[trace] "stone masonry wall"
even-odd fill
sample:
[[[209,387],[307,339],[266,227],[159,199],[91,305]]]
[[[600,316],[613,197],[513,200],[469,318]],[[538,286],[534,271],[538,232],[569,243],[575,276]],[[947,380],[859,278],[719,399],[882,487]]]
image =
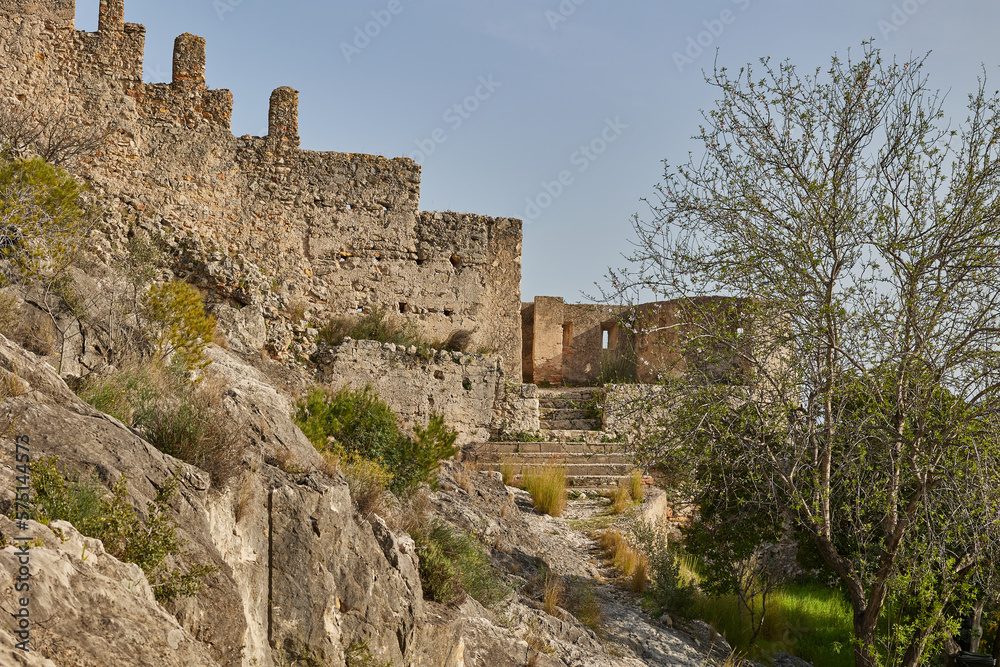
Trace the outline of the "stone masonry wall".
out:
[[[521,221],[513,219],[419,211],[420,168],[411,159],[300,150],[297,122],[298,93],[290,88],[277,88],[270,100],[268,137],[234,136],[231,131],[232,94],[205,86],[205,40],[187,33],[176,38],[171,84],[142,83],[145,27],[124,22],[124,0],[102,0],[98,33],[75,31],[73,0],[0,0],[0,106],[39,114],[64,113],[83,128],[109,132],[99,152],[70,169],[87,180],[112,224],[124,229],[141,220],[180,238],[196,238],[202,245],[230,256],[242,255],[260,267],[287,299],[307,301],[318,318],[380,309],[413,322],[430,339],[443,339],[456,330],[472,331],[472,349],[493,349],[503,360],[505,371],[519,378],[521,359],[520,288]]]
[[[505,391],[504,372],[495,359],[482,355],[437,350],[430,359],[419,356],[415,347],[405,348],[391,344],[346,339],[340,346],[323,348],[317,355],[320,379],[336,389],[345,386],[360,389],[370,385],[376,392],[400,417],[404,429],[409,430],[416,424],[426,425],[432,413],[442,414],[447,425],[458,432],[457,444],[488,441],[491,426],[499,417],[504,404]],[[537,397],[535,403],[537,421]]]

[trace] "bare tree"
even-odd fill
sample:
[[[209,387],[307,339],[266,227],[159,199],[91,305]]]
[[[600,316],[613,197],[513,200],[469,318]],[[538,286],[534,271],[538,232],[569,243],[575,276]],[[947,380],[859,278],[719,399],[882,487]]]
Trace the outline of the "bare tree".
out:
[[[81,157],[94,154],[110,134],[109,128],[87,122],[74,116],[66,106],[46,110],[7,103],[0,107],[0,146],[16,156],[36,155],[52,165],[65,166]]]
[[[868,43],[858,60],[833,58],[829,67],[803,76],[788,62],[741,68],[734,76],[719,66],[706,78],[721,96],[697,134],[705,153],[667,172],[647,219],[635,217],[636,247],[630,268],[612,271],[613,296],[649,292],[687,304],[683,335],[670,339],[691,354],[726,351],[736,361],[740,376],[710,383],[690,365],[663,369],[665,417],[657,435],[638,445],[645,458],[683,470],[696,498],[711,484],[738,484],[729,512],[759,510],[785,518],[843,583],[854,612],[855,662],[859,667],[880,664],[917,665],[925,652],[955,628],[957,613],[973,606],[973,581],[1000,552],[1000,290],[1000,99],[981,86],[970,98],[968,120],[954,132],[943,122],[941,95],[928,88],[923,58],[889,63]],[[717,316],[721,302],[697,298],[710,294],[730,296],[739,304],[740,322]],[[714,475],[720,465],[732,475]]]

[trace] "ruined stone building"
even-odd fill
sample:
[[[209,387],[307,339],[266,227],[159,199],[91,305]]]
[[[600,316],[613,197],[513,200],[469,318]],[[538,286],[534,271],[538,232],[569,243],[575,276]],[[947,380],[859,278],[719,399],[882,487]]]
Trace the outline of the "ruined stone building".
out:
[[[101,0],[98,32],[75,31],[75,0],[0,0],[0,99],[5,107],[37,114],[61,114],[83,127],[108,132],[99,151],[72,170],[86,179],[111,218],[125,221],[143,219],[173,233],[195,235],[206,247],[230,257],[245,257],[264,272],[273,289],[306,302],[319,315],[384,311],[413,322],[427,338],[443,340],[456,331],[471,331],[471,348],[493,350],[502,357],[507,374],[520,377],[521,349],[520,293],[521,221],[514,219],[419,211],[420,167],[410,159],[302,150],[299,145],[296,90],[279,87],[271,97],[267,137],[233,136],[230,125],[233,99],[229,91],[205,86],[205,40],[187,33],[175,39],[172,83],[151,84],[142,82],[145,27],[124,22],[124,0]]]
[[[711,318],[717,348],[719,324],[736,334],[751,326],[744,315],[741,300],[717,297],[655,302],[631,306],[583,304],[568,304],[560,297],[535,297],[534,302],[522,303],[523,379],[526,383],[588,386],[600,381],[656,383],[664,373],[676,377],[690,368],[715,381],[730,381],[745,374],[737,351],[726,345],[716,350],[700,348],[696,340],[699,319]]]

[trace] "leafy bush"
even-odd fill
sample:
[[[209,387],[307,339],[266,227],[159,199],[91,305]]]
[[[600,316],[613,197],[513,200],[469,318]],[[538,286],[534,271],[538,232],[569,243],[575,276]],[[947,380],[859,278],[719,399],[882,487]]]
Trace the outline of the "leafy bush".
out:
[[[443,603],[454,602],[465,592],[487,607],[493,607],[506,597],[510,591],[493,568],[478,542],[469,534],[436,520],[428,525],[410,529],[417,548],[419,557],[419,570],[425,598]]]
[[[534,468],[524,468],[523,473],[523,480],[524,488],[531,494],[535,508],[540,512],[554,516],[560,516],[565,509],[567,501],[567,471],[565,466],[550,465]]]
[[[421,337],[412,323],[408,321],[390,318],[384,309],[379,309],[360,317],[333,317],[321,328],[317,341],[337,345],[346,337],[358,340],[369,340],[406,346],[415,345],[419,347],[429,345]]]
[[[241,425],[234,424],[223,408],[220,392],[213,386],[193,385],[185,380],[183,370],[178,365],[166,368],[154,362],[124,368],[110,375],[86,382],[80,391],[81,398],[96,408],[115,417],[139,431],[148,442],[161,451],[209,472],[215,485],[222,486],[235,474],[242,457],[240,442]]]
[[[176,526],[167,514],[168,503],[177,489],[177,474],[167,480],[153,501],[147,504],[148,519],[143,523],[129,502],[125,476],[116,482],[109,495],[94,479],[80,480],[78,476],[67,477],[58,470],[56,457],[36,459],[32,464],[33,505],[31,517],[45,524],[58,520],[67,520],[83,535],[101,540],[107,552],[119,560],[137,564],[144,572],[158,601],[163,602],[182,596],[194,595],[200,590],[202,579],[215,570],[214,566],[195,565],[186,572],[166,567],[165,561],[168,556],[183,555],[184,542],[176,536]]]
[[[172,352],[186,369],[202,368],[208,363],[204,358],[204,348],[213,340],[216,323],[214,318],[205,312],[201,295],[192,285],[181,281],[174,281],[151,286],[146,298],[146,315],[160,332],[156,345],[158,355],[163,359]]]
[[[651,523],[641,520],[637,520],[631,524],[631,532],[637,544],[644,554],[649,565],[650,584],[648,589],[654,602],[662,608],[685,615],[690,609],[694,599],[695,590],[693,582],[683,580],[678,556],[670,549],[665,532]]]
[[[432,342],[423,337],[415,326],[408,320],[390,317],[384,309],[378,309],[368,314],[360,316],[340,316],[331,318],[320,330],[317,341],[335,346],[347,337],[358,340],[372,340],[384,343],[390,343],[406,347],[413,346],[418,347],[418,354],[428,358],[434,349],[465,352],[469,349],[472,339],[472,332],[465,330],[456,330],[443,342]]]
[[[458,449],[454,446],[456,434],[446,426],[442,415],[432,415],[428,425],[415,427],[413,439],[400,432],[395,413],[380,399],[370,387],[357,391],[346,387],[335,392],[319,389],[311,390],[299,404],[295,419],[303,432],[320,452],[331,452],[336,455],[354,455],[376,462],[391,473],[390,490],[397,495],[403,495],[422,483],[436,487],[436,473],[440,460],[453,456]]]
[[[2,274],[6,281],[27,281],[47,275],[57,275],[67,268],[80,249],[89,227],[89,220],[79,205],[80,195],[87,189],[66,172],[39,159],[11,160],[0,157],[0,237],[0,256],[6,261],[2,268]]]

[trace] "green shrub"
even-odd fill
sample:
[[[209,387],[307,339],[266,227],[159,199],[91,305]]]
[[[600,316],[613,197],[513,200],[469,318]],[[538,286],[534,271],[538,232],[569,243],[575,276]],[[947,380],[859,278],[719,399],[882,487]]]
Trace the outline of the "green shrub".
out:
[[[52,521],[63,520],[70,522],[83,535],[101,540],[107,552],[119,560],[137,564],[144,572],[158,601],[163,602],[182,596],[194,595],[200,590],[202,579],[215,570],[214,566],[195,565],[186,572],[166,567],[165,561],[168,556],[183,555],[183,541],[177,537],[175,524],[166,513],[169,501],[177,489],[177,474],[167,480],[153,501],[147,504],[148,519],[143,523],[129,502],[125,476],[120,477],[109,494],[93,479],[80,480],[78,476],[67,477],[58,470],[56,457],[35,459],[32,465],[33,504],[31,517],[47,525]]]
[[[535,508],[540,512],[554,516],[560,516],[565,509],[567,501],[567,470],[565,466],[553,465],[547,465],[539,468],[523,468],[523,487],[532,497]]]
[[[660,608],[681,614],[688,613],[694,600],[695,590],[693,582],[684,580],[681,574],[681,563],[676,553],[670,549],[665,532],[651,523],[637,519],[630,527],[633,537],[649,563],[650,579],[648,590],[653,600]]]
[[[235,474],[242,459],[240,439],[242,426],[232,421],[223,408],[221,393],[216,387],[191,384],[185,380],[183,369],[176,365],[168,368],[154,362],[122,368],[115,373],[86,382],[79,392],[81,398],[96,408],[115,417],[140,432],[149,443],[161,451],[209,472],[215,485],[222,486]]]
[[[454,455],[457,449],[454,445],[456,434],[445,426],[442,415],[432,415],[427,427],[416,426],[413,438],[407,437],[399,428],[396,415],[369,386],[359,391],[344,387],[334,393],[320,388],[312,390],[299,403],[295,419],[303,432],[319,451],[355,455],[374,461],[393,474],[389,489],[397,495],[404,495],[423,482],[436,487],[436,474],[440,460]]]
[[[343,316],[331,318],[320,330],[317,341],[334,345],[338,344],[346,337],[358,340],[369,340],[406,346],[414,345],[419,347],[428,344],[419,334],[414,325],[409,321],[390,318],[384,309],[379,309],[360,317]]]
[[[86,189],[65,171],[38,158],[22,160],[10,160],[0,155],[0,218],[3,222],[2,234],[8,241],[0,252],[0,256],[7,260],[2,274],[6,281],[27,281],[47,275],[57,275],[67,268],[79,251],[89,228],[89,220],[79,206],[80,196]]]
[[[510,591],[493,568],[479,543],[469,534],[436,520],[428,526],[410,530],[419,554],[419,570],[425,598],[443,603],[455,601],[465,592],[487,607],[494,607],[507,596]]]
[[[213,340],[216,323],[214,318],[205,312],[201,295],[193,286],[180,280],[151,286],[146,298],[146,316],[159,332],[156,344],[157,355],[164,358],[172,352],[186,370],[202,368],[209,363],[204,358],[204,348]]]

